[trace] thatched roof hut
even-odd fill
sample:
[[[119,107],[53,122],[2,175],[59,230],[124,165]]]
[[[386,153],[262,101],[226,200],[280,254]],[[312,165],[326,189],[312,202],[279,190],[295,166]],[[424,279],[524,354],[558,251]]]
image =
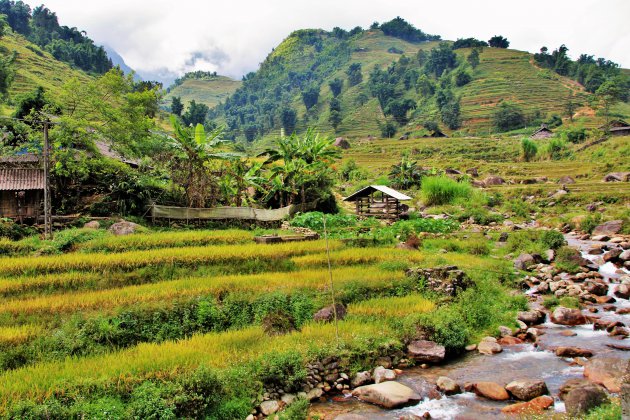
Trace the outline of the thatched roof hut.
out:
[[[352,202],[356,202],[356,214],[362,216],[372,217],[384,219],[398,219],[402,211],[400,201],[412,200],[410,197],[386,186],[380,185],[371,185],[356,192],[344,199],[344,201]]]

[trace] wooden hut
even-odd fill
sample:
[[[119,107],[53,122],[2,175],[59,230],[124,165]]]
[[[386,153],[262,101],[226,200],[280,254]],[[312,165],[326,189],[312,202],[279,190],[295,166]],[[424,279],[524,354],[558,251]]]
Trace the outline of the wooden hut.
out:
[[[630,135],[630,124],[622,120],[612,120],[607,123],[597,128],[607,132],[613,136],[626,136]]]
[[[37,220],[42,213],[43,198],[45,185],[44,172],[42,169],[34,168],[13,168],[9,169],[0,169],[0,217],[4,217],[16,219],[21,223],[26,219]]]
[[[533,139],[545,139],[553,136],[553,131],[549,129],[547,125],[546,124],[542,124],[540,128],[530,136]]]
[[[383,219],[388,219],[397,220],[402,212],[401,201],[411,200],[412,198],[386,186],[378,185],[371,185],[358,191],[343,200],[355,203],[356,214],[360,216],[373,217]]]

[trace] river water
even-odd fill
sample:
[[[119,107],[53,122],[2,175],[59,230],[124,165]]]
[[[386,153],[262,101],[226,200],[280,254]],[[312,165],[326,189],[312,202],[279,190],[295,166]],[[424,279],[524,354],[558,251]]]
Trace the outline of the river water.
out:
[[[583,367],[575,364],[572,359],[560,358],[547,349],[558,346],[574,346],[591,350],[598,356],[609,356],[630,360],[630,352],[610,348],[605,344],[621,344],[620,340],[610,337],[606,331],[595,331],[592,324],[571,327],[548,323],[543,324],[545,334],[539,337],[538,346],[523,344],[503,347],[503,352],[492,356],[482,355],[475,351],[440,366],[433,366],[427,369],[417,367],[405,370],[397,380],[424,395],[435,394],[434,388],[438,377],[443,376],[450,377],[462,386],[467,382],[490,381],[505,385],[513,380],[526,379],[544,380],[555,401],[553,409],[548,410],[548,415],[565,412],[564,404],[557,397],[561,385],[570,378],[583,378]],[[435,419],[460,419],[505,418],[500,409],[515,402],[495,402],[479,397],[472,393],[463,393],[458,395],[433,399],[428,398],[414,406],[393,410],[387,410],[360,401],[348,395],[313,404],[310,414],[319,415],[322,420],[331,420],[342,414],[352,413],[368,420],[384,419],[395,420],[410,414],[421,416],[427,412]],[[599,264],[599,271],[607,282],[614,284],[620,276],[629,272],[608,263],[604,264],[600,256],[588,255],[587,251],[594,242],[579,240],[572,236],[566,236],[569,245],[580,249],[584,257]],[[591,305],[599,310],[595,315],[584,309],[584,315],[597,316],[604,320],[618,320],[630,326],[630,315],[619,315],[603,309],[603,305]],[[630,301],[615,297],[617,301],[614,305],[618,308],[630,307]],[[561,334],[569,329],[577,335],[569,336]],[[609,286],[609,294],[613,295],[614,286]],[[541,302],[533,302],[531,306],[536,307]]]

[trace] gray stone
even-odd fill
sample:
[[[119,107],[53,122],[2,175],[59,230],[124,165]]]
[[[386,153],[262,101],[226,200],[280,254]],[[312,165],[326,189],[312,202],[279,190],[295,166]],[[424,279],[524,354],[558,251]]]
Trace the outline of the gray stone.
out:
[[[353,388],[354,388],[368,384],[373,381],[372,380],[372,376],[370,372],[368,371],[364,371],[356,374],[354,378],[352,379],[351,384]]]
[[[551,316],[551,322],[561,325],[568,325],[573,326],[578,325],[582,325],[587,323],[587,319],[581,312],[579,309],[574,309],[562,307],[557,307],[554,311]]]
[[[297,396],[293,394],[285,394],[281,397],[281,401],[287,405],[289,405],[293,403],[297,398]]]
[[[100,223],[97,221],[92,221],[85,223],[83,227],[86,229],[99,229],[100,227]]]
[[[595,228],[592,233],[593,236],[598,235],[614,235],[618,233],[621,229],[623,224],[623,220],[615,220],[606,222],[596,227]]]
[[[487,355],[491,355],[502,352],[502,348],[500,344],[498,344],[496,339],[492,337],[486,337],[478,344],[477,348],[478,352]]]
[[[546,315],[542,311],[534,310],[529,311],[524,311],[518,312],[517,316],[518,320],[523,322],[529,326],[540,324],[545,321]]]
[[[385,369],[384,367],[380,366],[376,368],[375,367],[373,374],[374,382],[377,384],[388,381],[392,381],[396,379],[396,374],[393,370],[389,369]]]
[[[310,401],[313,401],[320,398],[323,394],[324,392],[321,388],[317,387],[309,391],[306,395],[306,399]]]
[[[534,265],[535,265],[535,261],[533,256],[529,254],[522,254],[514,260],[514,267],[520,270],[527,270]]]
[[[452,379],[444,376],[442,376],[437,379],[437,388],[446,395],[450,395],[457,394],[461,392],[460,386]]]
[[[264,402],[260,404],[260,410],[263,415],[268,416],[275,413],[280,410],[280,405],[278,401],[272,400],[268,401],[264,401]]]
[[[412,389],[395,381],[389,381],[387,382],[364,386],[355,389],[352,394],[361,400],[387,408],[394,408],[418,403],[422,398],[419,394]]]
[[[122,236],[132,234],[143,228],[141,226],[132,222],[124,221],[123,221],[112,224],[109,229],[109,232],[117,236]]]
[[[606,392],[601,387],[594,385],[587,385],[578,387],[568,392],[564,398],[564,402],[568,416],[577,416],[585,414],[592,409],[608,402],[608,398]]]
[[[335,312],[334,308],[336,307],[336,315],[338,320],[341,320],[345,318],[347,312],[346,307],[342,304],[337,303],[335,307],[332,305],[323,308],[316,313],[315,313],[313,317],[314,321],[321,322],[331,322],[335,320]]]
[[[439,363],[445,359],[445,347],[431,341],[425,340],[415,340],[408,344],[407,350],[409,357],[421,363]]]

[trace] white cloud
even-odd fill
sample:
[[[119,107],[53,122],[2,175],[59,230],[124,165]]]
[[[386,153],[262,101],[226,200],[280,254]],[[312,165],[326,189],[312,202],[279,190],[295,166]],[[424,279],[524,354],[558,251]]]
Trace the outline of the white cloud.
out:
[[[384,22],[399,15],[426,32],[440,35],[445,39],[473,36],[482,39],[498,34],[507,36],[513,48],[536,52],[543,44],[552,49],[565,42],[573,56],[586,53],[605,57],[630,68],[630,34],[627,28],[627,19],[630,14],[630,2],[626,0],[543,0],[518,1],[492,0],[487,1],[445,0],[440,1],[410,0],[375,1],[359,0],[234,0],[230,1],[160,0],[111,0],[107,1],[63,0],[49,0],[44,3],[58,15],[61,24],[81,28],[99,43],[108,44],[123,56],[128,65],[140,72],[151,73],[164,72],[178,74],[192,70],[210,70],[238,78],[250,71],[256,70],[267,54],[293,30],[305,28],[331,29],[334,25],[349,29],[358,25],[366,28],[374,21]],[[42,0],[26,0],[32,7],[40,4]]]

